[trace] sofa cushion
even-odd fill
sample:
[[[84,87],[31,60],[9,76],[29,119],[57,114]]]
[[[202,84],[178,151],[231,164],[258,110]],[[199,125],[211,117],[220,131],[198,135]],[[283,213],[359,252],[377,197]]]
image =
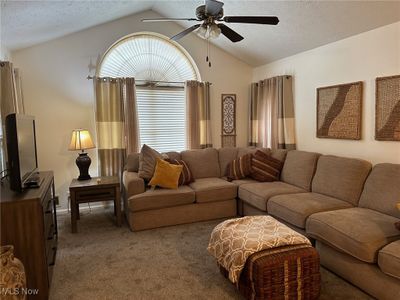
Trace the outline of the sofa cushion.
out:
[[[163,208],[182,205],[194,203],[195,199],[195,192],[188,186],[181,186],[177,189],[165,189],[161,188],[151,189],[146,190],[144,193],[133,196],[128,199],[128,205],[129,209],[133,212],[155,209]]]
[[[400,238],[400,232],[393,225],[397,219],[393,217],[370,209],[356,207],[354,208],[344,209],[313,214],[307,219],[306,226],[306,230],[309,235],[330,245],[365,262],[372,263],[376,262],[379,250],[386,245],[395,240]]]
[[[295,186],[279,181],[274,182],[260,182],[256,183],[244,184],[240,185],[238,193],[240,199],[253,206],[263,211],[267,211],[267,201],[272,197],[277,195],[286,194],[293,194],[307,192]]]
[[[237,158],[238,148],[234,147],[224,147],[226,148],[222,148],[218,149],[218,153],[220,168],[221,174],[220,172],[220,177],[226,176],[227,174],[228,169],[227,169],[229,164],[235,159]]]
[[[127,198],[131,197],[131,196],[145,192],[145,183],[143,179],[139,177],[138,173],[134,172],[124,171],[123,174],[123,178],[124,192]]]
[[[281,180],[287,183],[294,185],[308,191],[312,190],[311,189],[311,184],[316,168],[318,159],[321,154],[311,152],[292,150],[287,153],[281,175]]]
[[[129,171],[130,172],[138,172],[139,166],[139,153],[130,153],[132,154],[128,154],[127,157],[126,161],[125,170]]]
[[[360,199],[359,206],[376,210],[395,217],[400,218],[400,210],[396,208],[396,204],[400,201],[400,164],[394,164],[384,163],[375,165],[367,179]]]
[[[146,180],[150,180],[153,176],[157,160],[157,158],[163,159],[167,157],[165,156],[164,156],[158,152],[154,149],[144,144],[141,149],[139,157],[139,168],[138,172],[139,176],[140,177]]]
[[[400,240],[398,240],[392,243],[391,243],[380,250],[378,256],[378,264],[381,270],[385,273],[389,275],[397,278],[400,279]]]
[[[281,171],[283,166],[283,162],[279,160],[274,158],[270,155],[263,152],[258,149],[255,154],[252,155],[251,164],[251,170],[250,177],[258,181],[263,182],[268,182],[275,181],[279,180]]]
[[[249,153],[237,158],[230,162],[227,169],[227,177],[228,181],[237,180],[242,179],[247,177],[251,174],[252,170],[252,160],[253,154]]]
[[[312,192],[318,193],[337,198],[346,201],[355,206],[357,206],[363,187],[365,180],[371,169],[371,164],[368,162],[363,160],[339,157],[328,155],[324,155],[319,158],[315,175],[312,182]]]
[[[163,188],[176,189],[178,188],[179,180],[182,172],[183,166],[181,165],[175,165],[168,162],[164,160],[158,158],[154,174],[150,181],[148,185],[154,186],[158,186]]]
[[[218,153],[217,149],[211,148],[205,148],[207,149],[192,150],[188,150],[181,152],[181,157],[188,165],[195,179],[201,178],[214,177],[220,177],[220,171]]]
[[[219,201],[233,199],[237,198],[237,191],[238,187],[234,184],[220,178],[203,178],[199,179],[196,179],[195,182],[191,183],[190,186],[195,192],[196,202],[200,203],[209,202]]]
[[[268,213],[302,229],[305,228],[307,218],[314,213],[352,207],[349,203],[335,198],[316,193],[302,193],[298,194],[280,195],[270,198],[267,204],[267,209]]]

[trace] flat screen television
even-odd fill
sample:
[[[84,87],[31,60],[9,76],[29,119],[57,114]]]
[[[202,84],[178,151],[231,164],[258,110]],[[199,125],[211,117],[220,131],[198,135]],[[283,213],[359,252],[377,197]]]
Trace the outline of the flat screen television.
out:
[[[36,142],[35,121],[34,117],[20,114],[11,114],[6,116],[5,124],[7,145],[7,155],[8,161],[7,166],[10,183],[10,189],[16,191],[21,192],[24,188],[35,184],[34,179],[32,182],[32,177],[38,170]]]

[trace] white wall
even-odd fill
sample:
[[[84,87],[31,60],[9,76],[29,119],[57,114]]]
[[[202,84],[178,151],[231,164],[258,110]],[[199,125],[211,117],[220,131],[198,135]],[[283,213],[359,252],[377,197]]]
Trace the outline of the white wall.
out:
[[[296,123],[296,132],[298,149],[350,157],[356,157],[365,159],[375,163],[385,162],[400,163],[400,142],[386,142],[374,140],[375,96],[375,77],[400,74],[400,22],[398,22],[302,53],[256,68],[253,72],[253,81],[259,80],[279,75],[288,74],[294,76],[294,92]],[[362,139],[358,141],[323,139],[316,138],[316,88],[355,81],[363,81],[364,85],[362,121]]]
[[[88,128],[93,135],[95,131],[93,108],[93,92],[92,81],[86,80],[86,76],[95,73],[93,66],[110,45],[120,38],[131,33],[141,31],[151,31],[171,36],[183,29],[174,23],[141,23],[142,18],[160,17],[152,11],[142,13],[117,20],[51,41],[12,53],[15,66],[21,69],[23,73],[23,89],[27,113],[35,116],[37,120],[37,130],[39,165],[41,170],[54,170],[57,190],[65,207],[67,190],[71,179],[77,176],[78,170],[74,163],[77,153],[67,151],[68,144],[71,132],[74,128]],[[205,62],[206,42],[194,35],[190,35],[179,41],[190,54],[197,64],[203,80],[212,82],[211,94],[212,126],[213,143],[215,147],[220,147],[221,119],[221,93],[237,93],[237,125],[238,131],[237,142],[239,146],[245,146],[247,138],[247,114],[248,88],[252,75],[252,68],[218,48],[211,46],[212,69]],[[92,160],[91,174],[95,175],[97,171],[96,150],[88,150]]]
[[[5,61],[11,61],[11,54],[7,47],[4,46],[1,42],[0,40],[0,60]]]

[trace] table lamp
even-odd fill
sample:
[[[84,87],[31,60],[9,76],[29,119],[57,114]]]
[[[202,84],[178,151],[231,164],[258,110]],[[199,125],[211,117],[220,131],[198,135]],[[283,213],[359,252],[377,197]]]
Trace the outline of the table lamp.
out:
[[[91,163],[91,159],[86,152],[84,152],[85,149],[89,149],[96,148],[91,138],[90,134],[88,130],[81,129],[77,129],[72,131],[72,136],[70,145],[68,150],[83,150],[79,155],[76,160],[76,165],[78,166],[80,173],[78,180],[86,180],[91,179],[88,171]]]

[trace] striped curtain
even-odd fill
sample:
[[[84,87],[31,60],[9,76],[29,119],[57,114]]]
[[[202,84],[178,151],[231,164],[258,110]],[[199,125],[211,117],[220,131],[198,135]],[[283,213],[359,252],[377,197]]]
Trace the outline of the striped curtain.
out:
[[[0,138],[0,153],[1,157],[0,166],[0,171],[2,171],[6,168],[5,165],[7,153],[6,154],[5,133],[5,119],[7,115],[13,113],[17,113],[24,114],[24,106],[22,90],[20,73],[18,69],[14,68],[12,62],[0,62],[0,115],[1,119]]]
[[[274,149],[296,149],[295,138],[295,125],[294,108],[292,88],[292,76],[278,76],[251,84],[251,94],[249,112],[249,146],[268,147]]]
[[[99,176],[117,176],[121,177],[125,163],[127,154],[139,151],[139,133],[137,112],[135,82],[134,78],[95,78],[94,83],[96,103],[96,109],[95,109],[98,151],[99,171]]]
[[[187,125],[187,149],[200,149],[212,147],[211,132],[210,105],[210,83],[206,82],[190,81],[186,81],[185,85]]]

